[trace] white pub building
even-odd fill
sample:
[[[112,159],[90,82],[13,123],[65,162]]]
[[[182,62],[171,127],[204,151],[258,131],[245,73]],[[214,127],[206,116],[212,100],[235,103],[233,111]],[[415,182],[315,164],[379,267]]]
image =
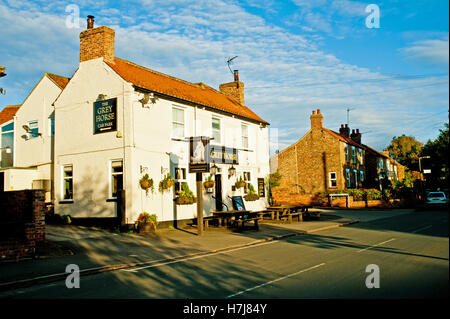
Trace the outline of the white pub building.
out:
[[[243,196],[253,187],[260,196],[257,200],[244,202],[247,210],[263,210],[267,204],[267,192],[265,186],[269,172],[269,152],[268,123],[262,119],[244,105],[244,86],[235,70],[233,82],[222,84],[218,91],[202,83],[190,83],[146,68],[116,57],[114,53],[114,30],[104,26],[94,28],[92,15],[88,20],[88,28],[80,33],[80,63],[78,69],[54,102],[53,202],[56,215],[69,215],[75,218],[120,218],[124,224],[133,224],[141,212],[146,212],[157,215],[159,221],[168,224],[191,220],[197,216],[196,202],[182,205],[177,203],[175,191],[184,190],[186,186],[196,195],[196,174],[189,171],[190,151],[189,137],[204,136],[211,138],[211,154],[218,160],[210,165],[210,172],[202,174],[204,182],[209,176],[215,183],[214,188],[203,188],[203,216],[210,216],[213,210],[233,210],[231,196]],[[159,191],[159,183],[169,174],[174,177],[174,186],[165,191]],[[144,190],[139,183],[146,174],[153,182],[153,189]],[[246,182],[246,187],[238,188],[234,185],[240,178]],[[221,161],[216,158],[221,156],[226,161]]]

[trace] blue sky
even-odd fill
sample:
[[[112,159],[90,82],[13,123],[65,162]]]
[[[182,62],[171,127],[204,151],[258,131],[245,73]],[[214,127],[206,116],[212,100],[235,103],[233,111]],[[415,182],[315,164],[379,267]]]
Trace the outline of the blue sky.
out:
[[[0,0],[0,27],[2,38],[0,49],[0,65],[6,66],[8,75],[0,80],[0,86],[7,90],[7,95],[0,95],[0,109],[9,104],[21,104],[45,71],[70,77],[78,67],[79,34],[86,26],[85,18],[89,13],[96,17],[96,25],[108,25],[116,30],[116,56],[191,82],[203,82],[217,89],[219,84],[231,81],[232,77],[226,64],[227,57],[238,56],[232,63],[232,69],[239,69],[241,79],[245,84],[245,103],[264,119],[271,123],[271,132],[278,136],[278,145],[273,145],[271,150],[282,149],[300,139],[310,127],[309,116],[313,109],[322,109],[325,127],[334,130],[347,121],[346,109],[350,109],[350,127],[363,132],[363,143],[380,150],[388,146],[394,136],[410,135],[422,142],[435,138],[448,120],[449,97],[448,86],[449,54],[449,27],[448,1],[426,0],[420,1],[278,0],[211,0],[185,1],[179,0],[89,1],[26,1]],[[370,4],[376,4],[380,10],[380,28],[366,28],[366,19],[369,14],[365,9]],[[76,5],[80,12],[80,26],[73,28],[67,27],[67,5]]]

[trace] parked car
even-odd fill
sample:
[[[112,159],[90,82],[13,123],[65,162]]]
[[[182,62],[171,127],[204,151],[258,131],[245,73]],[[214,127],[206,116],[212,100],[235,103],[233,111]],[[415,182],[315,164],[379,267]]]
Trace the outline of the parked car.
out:
[[[449,202],[447,197],[444,192],[439,192],[431,192],[427,194],[427,198],[425,204],[425,205],[429,207],[434,206],[444,206],[448,205]]]

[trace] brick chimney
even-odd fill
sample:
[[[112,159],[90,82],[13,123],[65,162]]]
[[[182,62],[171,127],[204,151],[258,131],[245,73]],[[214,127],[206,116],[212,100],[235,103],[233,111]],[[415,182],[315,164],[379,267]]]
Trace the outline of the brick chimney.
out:
[[[114,40],[115,34],[114,30],[108,27],[102,26],[94,28],[94,16],[89,15],[87,19],[87,29],[80,33],[80,62],[98,58],[103,56],[104,61],[114,63]]]
[[[244,83],[239,81],[239,75],[238,70],[234,70],[234,81],[232,82],[221,84],[219,87],[220,92],[225,95],[230,97],[236,100],[239,104],[244,105]]]
[[[350,127],[349,129],[348,124],[345,124],[345,127],[342,123],[341,126],[339,130],[339,134],[344,137],[349,138],[350,136]]]
[[[311,129],[315,129],[319,128],[319,129],[323,128],[323,116],[320,112],[320,109],[317,109],[317,115],[315,110],[312,111],[312,115],[310,116],[311,124]]]
[[[354,130],[352,130],[352,132],[350,136],[351,139],[355,142],[359,144],[361,144],[361,132],[360,134],[359,129],[356,129],[356,131]]]

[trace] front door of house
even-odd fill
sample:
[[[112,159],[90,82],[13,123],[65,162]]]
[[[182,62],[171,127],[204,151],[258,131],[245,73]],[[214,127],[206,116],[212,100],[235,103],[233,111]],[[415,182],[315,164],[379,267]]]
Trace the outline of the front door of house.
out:
[[[222,196],[222,179],[220,174],[216,174],[215,177],[215,193],[216,209],[217,211],[221,211],[223,210],[223,206],[222,201],[223,203]]]

